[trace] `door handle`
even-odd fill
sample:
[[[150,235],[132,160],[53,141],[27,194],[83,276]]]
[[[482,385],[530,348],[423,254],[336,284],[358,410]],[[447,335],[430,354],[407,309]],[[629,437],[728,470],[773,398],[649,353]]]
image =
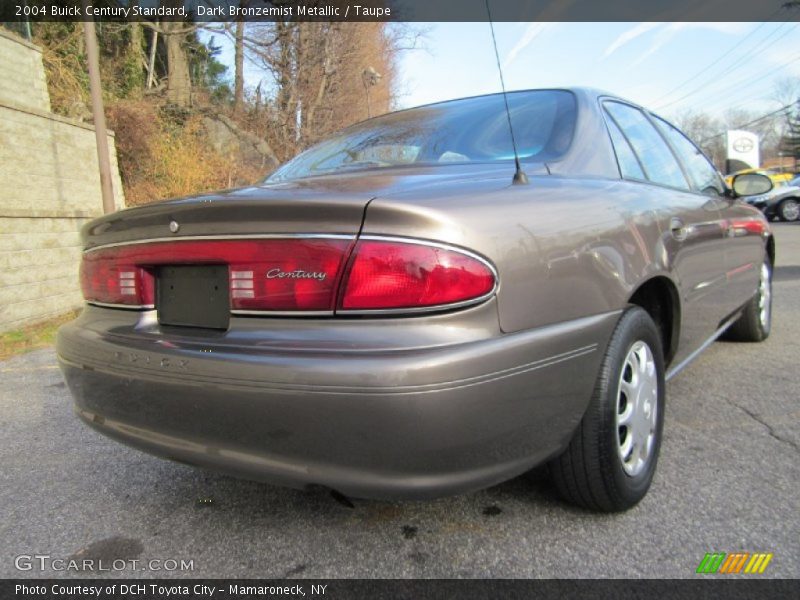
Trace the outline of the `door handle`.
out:
[[[672,217],[670,221],[670,232],[673,238],[677,241],[681,242],[685,240],[688,235],[688,231],[684,224],[682,220],[676,217]]]

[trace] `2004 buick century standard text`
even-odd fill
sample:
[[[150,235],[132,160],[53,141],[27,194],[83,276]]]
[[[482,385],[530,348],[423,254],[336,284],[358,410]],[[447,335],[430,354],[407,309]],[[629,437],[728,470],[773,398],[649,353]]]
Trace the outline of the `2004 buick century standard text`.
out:
[[[555,483],[567,499],[594,510],[623,510],[637,503],[649,488],[656,466],[663,424],[665,380],[721,333],[740,340],[759,341],[769,335],[774,242],[765,218],[728,189],[712,165],[680,131],[640,107],[590,89],[509,92],[509,109],[526,183],[515,180],[514,153],[502,94],[464,99],[398,112],[357,124],[289,161],[261,185],[130,209],[95,220],[83,229],[82,285],[87,305],[81,317],[59,330],[58,355],[80,417],[99,431],[133,446],[175,460],[290,486],[324,485],[352,497],[426,498],[489,487],[549,460]],[[762,194],[772,183],[752,173],[732,187]]]

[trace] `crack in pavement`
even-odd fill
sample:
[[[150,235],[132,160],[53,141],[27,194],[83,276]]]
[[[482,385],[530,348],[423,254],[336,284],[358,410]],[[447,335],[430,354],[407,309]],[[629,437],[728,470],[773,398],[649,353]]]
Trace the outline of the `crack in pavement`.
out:
[[[796,452],[800,452],[800,446],[794,441],[781,437],[775,432],[774,428],[756,413],[728,399],[725,400],[733,406],[739,409],[746,414],[752,419],[763,426],[771,437],[778,441],[786,444],[792,447]]]

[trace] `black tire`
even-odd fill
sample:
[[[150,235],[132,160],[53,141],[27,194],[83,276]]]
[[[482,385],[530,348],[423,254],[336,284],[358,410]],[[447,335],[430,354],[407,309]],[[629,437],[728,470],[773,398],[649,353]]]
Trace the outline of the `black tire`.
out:
[[[641,308],[633,306],[625,310],[612,335],[605,352],[590,403],[567,449],[549,463],[550,472],[560,494],[570,502],[594,511],[605,512],[624,511],[636,505],[647,493],[655,472],[662,437],[665,389],[663,351],[659,331],[648,313]],[[652,446],[638,473],[628,474],[620,450],[623,427],[618,427],[616,421],[619,404],[625,403],[620,398],[622,376],[630,355],[641,341],[650,349],[654,370],[652,378],[657,386],[655,392],[649,392],[656,397],[655,423],[651,425]]]
[[[776,213],[780,220],[786,222],[796,221],[800,215],[800,206],[796,198],[787,198],[780,202],[776,209]]]
[[[768,258],[765,258],[762,268],[759,287],[755,294],[745,306],[739,318],[728,328],[723,337],[731,341],[748,342],[760,342],[766,340],[771,331],[772,311],[772,265]]]

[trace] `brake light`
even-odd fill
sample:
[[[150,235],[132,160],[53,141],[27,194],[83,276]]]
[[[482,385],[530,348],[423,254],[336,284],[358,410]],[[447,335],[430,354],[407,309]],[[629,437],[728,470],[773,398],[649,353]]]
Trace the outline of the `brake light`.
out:
[[[356,243],[351,268],[346,276],[340,307],[344,310],[408,309],[424,308],[461,303],[477,299],[489,294],[495,287],[495,274],[486,262],[474,256],[451,249],[408,242],[363,240]]]
[[[149,308],[157,304],[157,269],[163,265],[228,265],[230,304],[233,311],[242,313],[253,312],[323,312],[328,314],[378,310],[406,310],[444,307],[482,299],[492,292],[496,284],[495,272],[486,261],[465,251],[410,241],[365,239],[356,243],[348,238],[273,238],[267,239],[183,240],[134,244],[93,250],[84,254],[81,269],[82,292],[87,301],[102,304]]]
[[[128,261],[102,256],[98,254],[83,257],[80,269],[80,279],[83,296],[86,300],[106,304],[143,307],[152,307],[154,303],[154,284],[152,274]]]

